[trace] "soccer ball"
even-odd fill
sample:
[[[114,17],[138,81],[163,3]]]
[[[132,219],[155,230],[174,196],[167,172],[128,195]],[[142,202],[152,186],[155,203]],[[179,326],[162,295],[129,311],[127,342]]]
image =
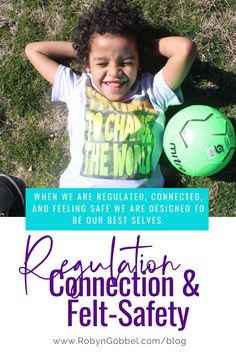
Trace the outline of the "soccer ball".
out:
[[[192,176],[209,176],[218,172],[226,166],[233,156],[235,149],[235,134],[233,126],[229,119],[222,113],[212,107],[201,105],[194,105],[183,109],[173,116],[168,123],[164,133],[164,150],[170,162],[180,171],[185,174]]]

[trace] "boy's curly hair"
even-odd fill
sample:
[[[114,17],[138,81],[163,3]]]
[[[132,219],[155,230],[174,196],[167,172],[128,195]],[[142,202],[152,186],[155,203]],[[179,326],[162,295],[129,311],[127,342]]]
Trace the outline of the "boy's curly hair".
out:
[[[107,33],[118,34],[125,36],[132,36],[137,41],[137,45],[141,69],[143,64],[144,54],[145,54],[152,35],[153,34],[149,23],[144,18],[140,6],[135,6],[128,5],[126,0],[105,0],[101,3],[93,7],[90,11],[83,15],[78,24],[76,32],[76,38],[73,44],[73,46],[77,53],[76,59],[80,66],[84,69],[89,56],[90,51],[91,39],[94,33],[103,34]]]

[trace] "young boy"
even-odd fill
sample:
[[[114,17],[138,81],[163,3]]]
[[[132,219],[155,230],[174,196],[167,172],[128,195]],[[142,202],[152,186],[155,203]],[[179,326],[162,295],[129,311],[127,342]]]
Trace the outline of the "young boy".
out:
[[[158,163],[162,150],[162,140],[165,120],[164,113],[169,105],[182,103],[182,96],[179,87],[188,73],[196,55],[196,50],[193,42],[183,37],[173,37],[161,38],[151,43],[155,45],[155,55],[168,58],[167,62],[163,69],[155,75],[140,73],[145,60],[145,49],[150,39],[145,31],[146,22],[140,13],[140,9],[128,6],[125,1],[112,1],[108,0],[95,7],[79,21],[77,32],[77,37],[75,43],[67,42],[41,42],[31,43],[26,46],[25,52],[31,63],[46,80],[53,85],[52,92],[52,100],[65,102],[69,110],[68,125],[70,138],[71,162],[60,178],[60,187],[132,187],[163,187],[163,178]],[[76,58],[85,71],[81,76],[74,73],[70,68],[61,65],[57,62],[62,58]]]
[[[167,63],[161,71],[154,76],[150,74],[140,76],[139,71],[143,63],[143,51],[146,44],[144,36],[145,30],[145,23],[138,9],[129,7],[125,1],[112,1],[108,0],[92,9],[79,23],[76,43],[64,42],[38,42],[28,44],[25,51],[30,61],[43,77],[53,85],[52,94],[53,101],[61,101],[66,103],[69,110],[68,123],[71,147],[71,161],[68,167],[61,177],[59,187],[163,187],[163,179],[158,164],[162,149],[162,139],[164,127],[164,113],[169,105],[182,103],[182,98],[179,86],[185,78],[194,60],[196,51],[193,42],[183,37],[169,37],[156,40],[155,47],[156,55],[161,55],[168,58]],[[86,71],[80,77],[70,69],[57,63],[60,58],[76,58]]]

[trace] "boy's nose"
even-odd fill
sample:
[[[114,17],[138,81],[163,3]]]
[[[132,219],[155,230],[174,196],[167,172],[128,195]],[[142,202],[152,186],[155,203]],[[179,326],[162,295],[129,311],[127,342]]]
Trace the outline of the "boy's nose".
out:
[[[119,66],[113,65],[109,67],[108,70],[108,76],[113,77],[115,77],[119,75],[120,71],[120,70]]]

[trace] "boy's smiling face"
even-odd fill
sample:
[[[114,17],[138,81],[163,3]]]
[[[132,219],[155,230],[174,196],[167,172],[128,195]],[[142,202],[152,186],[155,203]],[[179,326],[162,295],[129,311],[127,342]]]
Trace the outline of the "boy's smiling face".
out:
[[[122,101],[122,100],[133,85],[137,78],[139,62],[138,52],[136,42],[132,37],[125,37],[118,34],[113,34],[107,33],[103,35],[94,34],[91,40],[91,47],[87,65],[86,67],[86,71],[90,72],[93,82],[102,95],[103,95],[108,99],[112,101]]]

